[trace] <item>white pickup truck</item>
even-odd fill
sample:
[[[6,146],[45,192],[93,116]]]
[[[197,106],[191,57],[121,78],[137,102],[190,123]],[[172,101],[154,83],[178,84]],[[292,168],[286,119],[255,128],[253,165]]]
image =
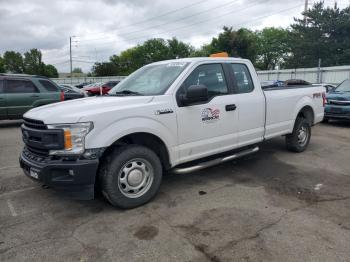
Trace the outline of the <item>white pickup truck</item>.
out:
[[[285,134],[287,149],[296,152],[303,152],[309,144],[311,133],[311,126],[323,120],[326,89],[318,86],[299,86],[262,89],[253,65],[248,60],[232,58],[189,58],[157,62],[147,65],[136,71],[111,90],[108,96],[86,98],[43,106],[29,111],[24,116],[22,132],[25,145],[20,157],[20,164],[27,176],[80,199],[92,199],[97,186],[111,204],[123,208],[131,208],[144,204],[154,197],[160,186],[163,172],[168,169],[178,173],[191,172],[245,155],[256,152],[259,144],[265,140]]]

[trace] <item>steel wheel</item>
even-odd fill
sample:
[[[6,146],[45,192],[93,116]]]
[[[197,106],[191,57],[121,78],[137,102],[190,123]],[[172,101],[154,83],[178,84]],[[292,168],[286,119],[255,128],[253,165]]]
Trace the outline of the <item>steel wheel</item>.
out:
[[[153,182],[154,176],[154,172],[151,164],[147,160],[143,159],[132,159],[125,164],[120,170],[118,177],[118,186],[120,190],[123,195],[129,198],[137,198],[143,195],[148,191],[151,186]]]
[[[302,125],[298,131],[298,133],[297,138],[298,136],[298,142],[300,146],[304,146],[307,142],[309,137],[309,133],[307,128],[303,125],[303,127]]]

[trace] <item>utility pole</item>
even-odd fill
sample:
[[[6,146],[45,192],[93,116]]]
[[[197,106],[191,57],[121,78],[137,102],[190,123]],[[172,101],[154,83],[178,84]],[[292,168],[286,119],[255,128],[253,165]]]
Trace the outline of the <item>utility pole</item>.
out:
[[[304,23],[306,27],[307,20],[306,11],[307,13],[308,7],[308,0],[305,0],[304,15]]]
[[[71,85],[72,83],[72,37],[71,35],[69,39],[70,43],[69,41],[70,49],[70,71]]]

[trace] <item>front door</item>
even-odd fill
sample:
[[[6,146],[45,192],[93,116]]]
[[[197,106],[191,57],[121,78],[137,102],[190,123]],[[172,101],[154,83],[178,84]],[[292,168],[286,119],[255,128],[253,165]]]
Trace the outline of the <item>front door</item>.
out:
[[[184,162],[229,150],[234,148],[237,144],[238,120],[238,107],[236,110],[236,96],[232,94],[231,89],[224,72],[222,64],[217,63],[211,64],[203,64],[196,67],[183,83],[177,93],[177,97],[186,91],[189,86],[194,85],[204,85],[208,88],[209,100],[199,104],[177,107],[178,134],[180,162]]]
[[[19,80],[12,79],[6,81],[5,89],[7,104],[7,113],[10,118],[21,118],[23,114],[27,111],[32,108],[33,104],[38,98],[40,94],[38,90],[30,80],[18,79]]]

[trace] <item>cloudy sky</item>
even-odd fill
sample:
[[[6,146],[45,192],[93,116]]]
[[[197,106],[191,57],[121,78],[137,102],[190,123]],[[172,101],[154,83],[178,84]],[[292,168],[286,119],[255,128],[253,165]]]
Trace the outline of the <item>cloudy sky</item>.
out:
[[[22,53],[31,48],[38,48],[42,50],[44,62],[53,64],[62,72],[69,72],[69,37],[73,35],[73,67],[81,67],[85,72],[89,71],[94,61],[104,61],[114,54],[119,54],[122,50],[141,43],[147,39],[156,37],[169,38],[174,37],[198,47],[210,41],[212,37],[218,34],[224,25],[231,26],[235,28],[244,27],[252,29],[260,29],[267,26],[276,26],[287,27],[293,21],[293,17],[299,17],[304,7],[305,0],[185,0],[57,0],[0,0],[0,55],[9,50],[14,50]],[[337,0],[341,7],[349,4],[349,0]],[[333,5],[335,0],[325,0],[326,5]],[[310,4],[317,1],[308,0]]]

